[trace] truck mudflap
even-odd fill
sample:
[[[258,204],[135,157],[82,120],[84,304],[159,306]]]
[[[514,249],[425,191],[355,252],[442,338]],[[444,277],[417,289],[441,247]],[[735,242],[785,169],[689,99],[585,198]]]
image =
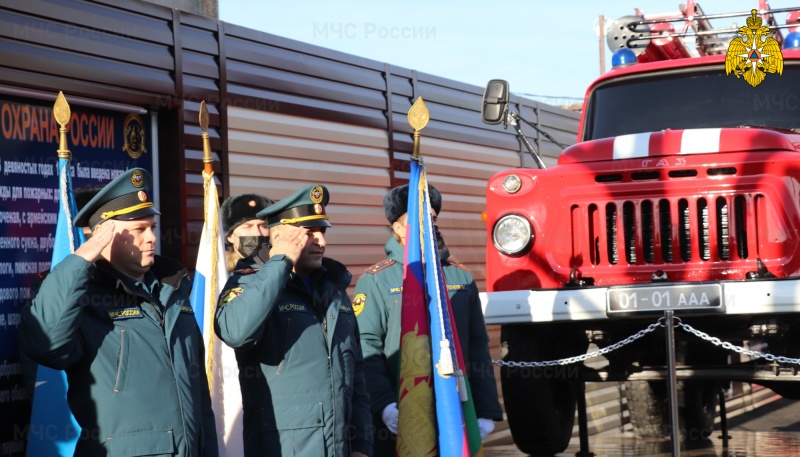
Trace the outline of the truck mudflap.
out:
[[[573,289],[524,290],[480,293],[486,324],[499,324],[537,322],[604,320],[618,317],[647,316],[673,309],[676,314],[709,314],[742,315],[800,313],[800,278],[763,280],[691,283],[659,283],[614,287],[597,287]]]

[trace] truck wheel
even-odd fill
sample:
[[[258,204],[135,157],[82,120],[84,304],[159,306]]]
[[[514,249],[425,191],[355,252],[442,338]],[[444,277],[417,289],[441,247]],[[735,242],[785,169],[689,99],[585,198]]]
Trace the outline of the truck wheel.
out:
[[[577,377],[577,366],[532,368],[508,367],[502,366],[501,371],[501,382],[505,408],[512,437],[519,450],[530,455],[552,455],[566,450],[572,436],[576,410],[576,391],[573,382]],[[570,339],[571,332],[563,332],[555,338],[549,338],[546,334],[529,326],[503,326],[503,347],[508,350],[503,359],[507,361],[544,361],[582,354],[586,349],[586,339],[584,331],[577,333]],[[576,353],[566,353],[571,347]]]
[[[665,437],[671,435],[670,424],[669,395],[665,381],[626,381],[626,396],[630,419],[636,434],[641,437]],[[678,409],[680,433],[686,440],[695,441],[706,440],[712,433],[718,400],[718,385],[716,381],[680,380],[678,384]]]
[[[681,387],[679,383],[679,414],[684,422],[681,426],[681,432],[688,441],[699,441],[706,440],[712,435],[718,402],[719,388],[719,383],[715,381],[701,380],[686,380]]]

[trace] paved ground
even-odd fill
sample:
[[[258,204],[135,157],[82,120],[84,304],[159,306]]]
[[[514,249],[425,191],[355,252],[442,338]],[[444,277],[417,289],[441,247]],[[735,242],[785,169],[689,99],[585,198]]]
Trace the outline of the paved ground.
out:
[[[679,453],[683,457],[753,457],[764,456],[771,457],[800,456],[800,401],[786,400],[776,396],[777,399],[754,410],[729,418],[729,440],[727,448],[723,447],[720,432],[715,432],[712,440],[703,447],[695,449],[682,448]],[[672,448],[670,440],[643,439],[637,438],[631,433],[606,432],[602,434],[590,436],[590,450],[597,457],[635,457],[639,456],[660,457],[672,456]],[[516,457],[524,455],[512,445],[492,447],[485,449],[485,457]],[[566,452],[557,455],[560,457],[574,456],[579,449],[578,439],[574,438]]]

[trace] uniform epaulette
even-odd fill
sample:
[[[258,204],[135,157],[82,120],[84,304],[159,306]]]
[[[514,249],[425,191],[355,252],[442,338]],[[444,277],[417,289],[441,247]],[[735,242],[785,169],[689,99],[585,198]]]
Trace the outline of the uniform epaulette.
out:
[[[463,265],[450,260],[447,260],[446,263],[450,265],[454,266],[468,272],[470,271],[464,266]]]
[[[367,274],[374,274],[396,263],[396,261],[391,259],[387,259],[375,264],[367,269],[365,272]]]
[[[240,269],[234,270],[234,273],[240,275],[247,275],[255,273],[259,270],[258,269],[250,268],[242,268]]]

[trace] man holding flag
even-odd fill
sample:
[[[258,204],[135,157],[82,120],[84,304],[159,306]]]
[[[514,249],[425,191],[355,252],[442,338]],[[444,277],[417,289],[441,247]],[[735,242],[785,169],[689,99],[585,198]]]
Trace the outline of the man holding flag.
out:
[[[23,309],[19,343],[24,352],[40,364],[66,372],[69,383],[68,404],[82,430],[74,455],[85,456],[128,455],[217,456],[215,425],[203,363],[203,341],[189,302],[190,283],[186,270],[179,263],[155,255],[157,209],[152,204],[152,178],[146,170],[135,168],[123,173],[98,192],[75,217],[75,227],[92,227],[92,237],[60,262],[44,280],[31,305]]]
[[[393,188],[383,199],[384,211],[390,226],[391,234],[385,246],[387,258],[367,269],[357,283],[354,295],[353,307],[358,320],[365,363],[365,374],[371,402],[371,409],[376,426],[375,457],[394,456],[398,421],[397,403],[401,332],[401,308],[403,300],[404,255],[408,230],[415,229],[408,226],[409,184]],[[432,226],[437,245],[437,250],[459,337],[462,347],[466,375],[471,385],[482,439],[494,428],[493,420],[502,420],[502,412],[499,402],[488,345],[489,341],[484,322],[477,287],[471,274],[462,266],[449,259],[450,254],[436,223],[442,204],[441,194],[433,186],[428,185]]]

